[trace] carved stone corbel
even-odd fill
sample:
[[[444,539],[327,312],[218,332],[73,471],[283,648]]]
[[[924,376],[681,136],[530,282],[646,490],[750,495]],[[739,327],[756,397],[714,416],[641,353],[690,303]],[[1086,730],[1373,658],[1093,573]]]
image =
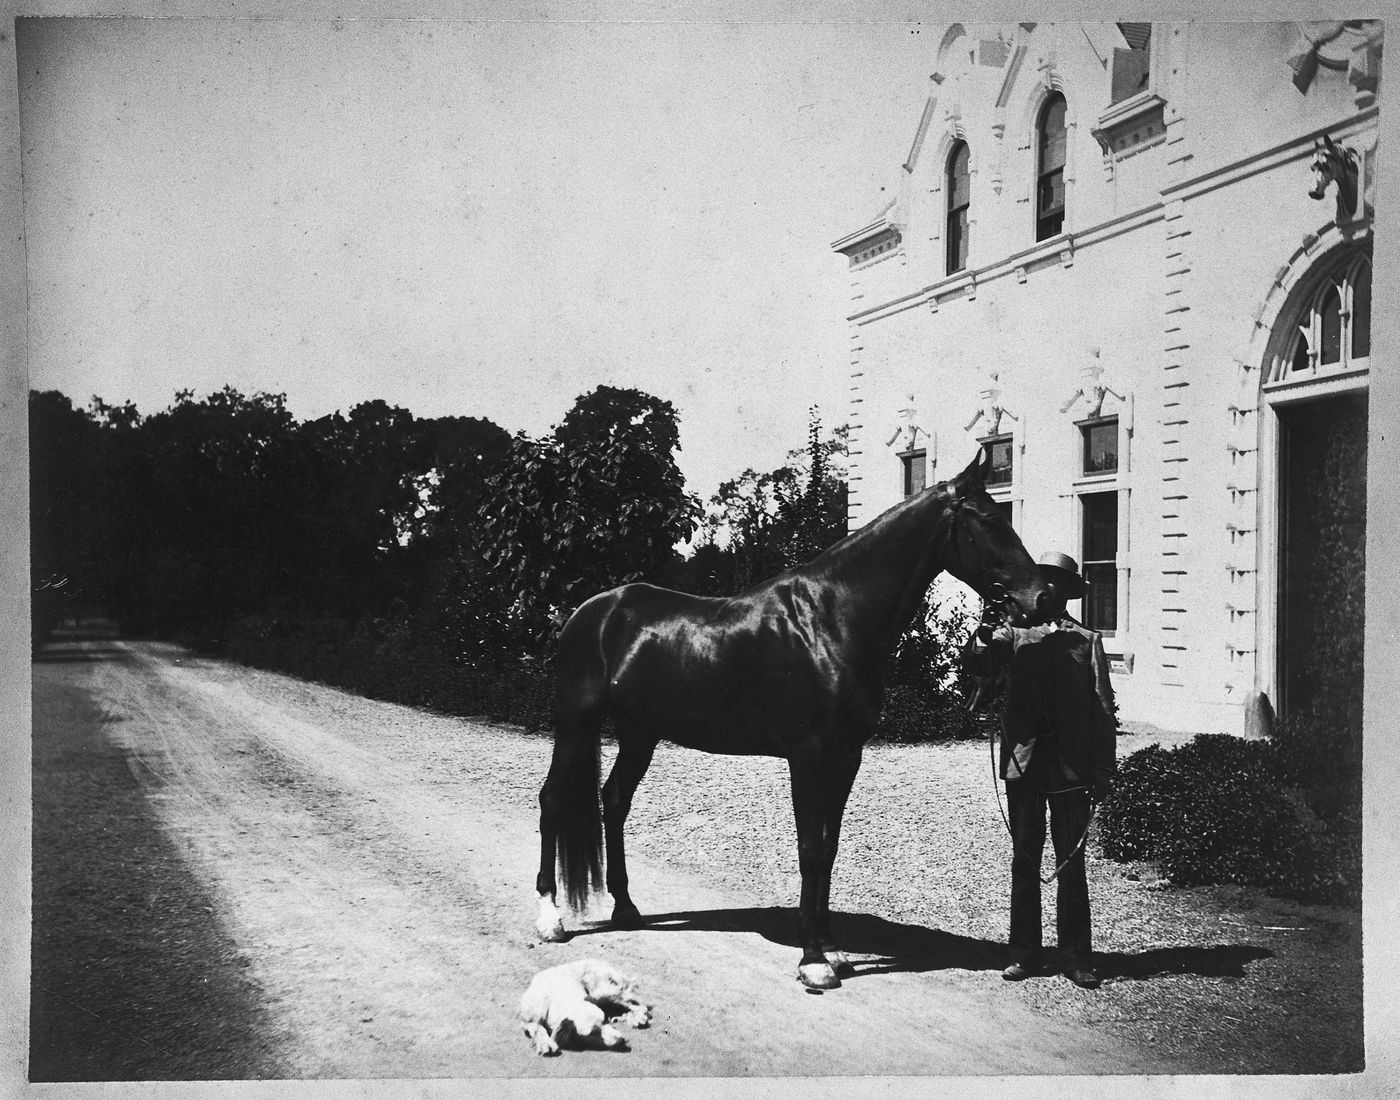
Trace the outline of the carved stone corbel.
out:
[[[997,435],[1002,433],[1002,425],[1004,418],[1019,421],[1019,417],[1002,404],[1002,389],[999,383],[999,372],[994,370],[989,373],[989,385],[979,392],[978,397],[981,403],[977,411],[965,426],[964,430],[971,432],[980,422],[982,426],[981,435]]]
[[[1105,399],[1111,395],[1121,404],[1126,404],[1127,397],[1104,381],[1105,367],[1101,359],[1101,349],[1093,348],[1088,362],[1080,368],[1080,386],[1060,407],[1061,414],[1067,413],[1082,400],[1086,403],[1086,410],[1079,415],[1081,419],[1095,419],[1101,415]]]

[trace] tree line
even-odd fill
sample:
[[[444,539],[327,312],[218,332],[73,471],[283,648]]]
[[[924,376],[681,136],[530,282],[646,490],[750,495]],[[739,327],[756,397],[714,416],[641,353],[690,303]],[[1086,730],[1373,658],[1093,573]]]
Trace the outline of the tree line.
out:
[[[554,637],[569,613],[589,595],[638,579],[704,595],[731,595],[791,565],[807,561],[846,533],[845,428],[825,432],[812,410],[807,441],[773,471],[746,470],[703,501],[687,489],[678,465],[679,415],[671,403],[637,390],[600,386],[580,396],[556,427],[536,438],[469,415],[425,418],[377,399],[313,420],[297,421],[280,394],[244,394],[228,386],[199,398],[187,389],[154,414],[95,398],[84,408],[59,391],[30,392],[31,558],[36,647],[62,618],[98,614],[115,619],[124,633],[175,638],[206,650],[383,696],[455,710],[543,722],[547,709],[545,675]]]

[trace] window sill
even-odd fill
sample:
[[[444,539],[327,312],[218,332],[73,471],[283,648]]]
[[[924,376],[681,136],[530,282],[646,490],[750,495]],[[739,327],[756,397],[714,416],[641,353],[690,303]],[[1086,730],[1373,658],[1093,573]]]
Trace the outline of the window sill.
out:
[[[1073,487],[1077,492],[1085,489],[1110,488],[1115,486],[1119,478],[1118,470],[1109,473],[1086,475],[1081,475],[1073,481]]]

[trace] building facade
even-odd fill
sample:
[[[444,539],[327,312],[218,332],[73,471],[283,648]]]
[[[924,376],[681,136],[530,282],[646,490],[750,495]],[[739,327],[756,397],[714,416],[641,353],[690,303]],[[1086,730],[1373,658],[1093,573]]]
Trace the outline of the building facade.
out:
[[[1060,548],[1081,561],[1092,588],[1077,616],[1104,634],[1123,717],[1173,729],[1238,732],[1261,699],[1283,714],[1314,705],[1319,676],[1360,681],[1371,262],[1382,28],[1377,20],[1342,23],[1155,23],[951,25],[942,37],[922,113],[911,110],[911,144],[894,198],[874,220],[832,244],[850,269],[850,528],[863,524],[913,490],[956,474],[981,447],[993,455],[993,493],[1033,555]]]

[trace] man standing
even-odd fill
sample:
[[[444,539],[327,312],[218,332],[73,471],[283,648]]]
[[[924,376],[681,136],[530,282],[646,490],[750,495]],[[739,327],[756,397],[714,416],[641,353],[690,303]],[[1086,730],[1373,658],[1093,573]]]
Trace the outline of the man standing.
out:
[[[1072,557],[1052,550],[1038,560],[1042,578],[1052,597],[1049,622],[1028,628],[981,625],[966,658],[969,672],[985,676],[1008,673],[999,773],[1005,782],[1013,849],[1009,948],[1010,962],[1002,977],[1015,982],[1042,973],[1041,869],[1047,811],[1057,867],[1057,940],[1066,976],[1079,987],[1096,988],[1100,981],[1091,966],[1091,926],[1084,851],[1092,804],[1108,795],[1116,766],[1116,708],[1101,637],[1066,614],[1066,601],[1083,597],[1087,587]]]

